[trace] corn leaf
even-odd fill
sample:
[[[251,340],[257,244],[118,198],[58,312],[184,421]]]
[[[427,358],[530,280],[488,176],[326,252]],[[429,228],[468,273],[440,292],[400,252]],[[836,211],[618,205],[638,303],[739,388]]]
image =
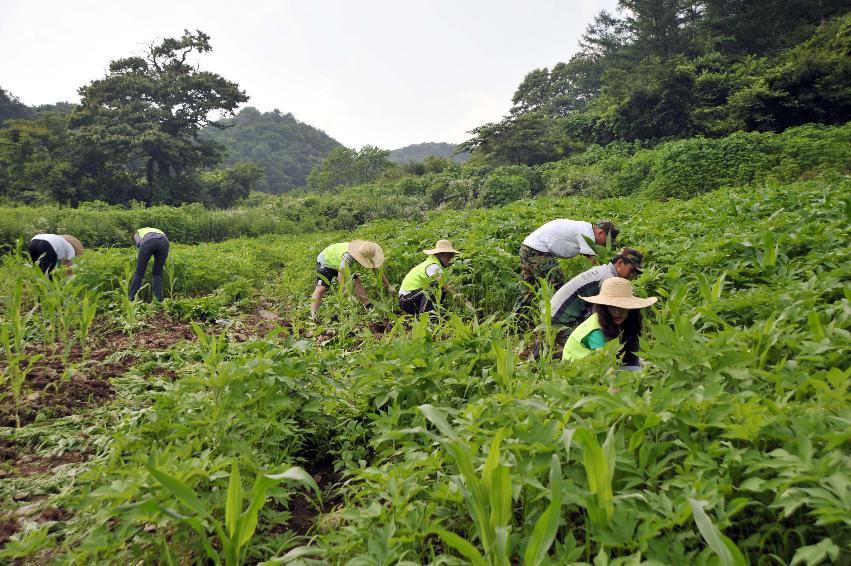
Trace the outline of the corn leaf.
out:
[[[466,540],[458,535],[449,531],[443,529],[435,528],[430,531],[439,536],[444,543],[456,550],[469,560],[473,566],[488,566],[488,565],[481,553],[470,543]]]

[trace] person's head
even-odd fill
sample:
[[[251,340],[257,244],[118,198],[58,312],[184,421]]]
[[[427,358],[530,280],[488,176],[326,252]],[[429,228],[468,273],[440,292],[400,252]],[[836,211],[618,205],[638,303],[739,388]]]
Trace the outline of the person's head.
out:
[[[454,258],[458,251],[454,249],[452,242],[446,239],[437,240],[435,247],[431,249],[426,249],[422,252],[429,255],[435,255],[438,259],[443,267],[448,267]]]
[[[641,320],[640,309],[652,305],[657,301],[657,297],[641,298],[634,295],[633,287],[629,280],[619,277],[613,277],[602,281],[599,294],[591,297],[582,297],[583,300],[594,304],[594,312],[597,313],[602,330],[608,340],[620,335],[627,338],[637,337],[641,328]]]
[[[612,263],[614,266],[618,277],[626,279],[632,279],[636,276],[641,273],[642,269],[643,254],[631,248],[623,248],[619,254],[612,259]]]
[[[353,240],[348,244],[347,252],[363,267],[369,269],[377,269],[383,264],[385,259],[383,250],[380,245],[374,242],[363,240]]]
[[[617,236],[619,234],[619,230],[612,221],[602,221],[593,225],[594,238],[597,245],[604,245],[607,243],[607,239],[610,239],[612,244],[614,244]]]
[[[72,247],[74,249],[75,257],[81,256],[84,252],[83,246],[80,240],[73,236],[69,235],[61,235],[61,237],[69,243]]]

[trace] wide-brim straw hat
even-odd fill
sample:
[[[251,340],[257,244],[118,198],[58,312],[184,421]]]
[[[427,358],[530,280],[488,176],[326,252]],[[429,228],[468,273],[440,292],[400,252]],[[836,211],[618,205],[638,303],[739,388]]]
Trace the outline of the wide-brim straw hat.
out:
[[[657,302],[658,298],[656,297],[643,298],[634,296],[633,287],[629,280],[618,277],[612,277],[603,281],[598,295],[587,297],[580,297],[585,301],[596,304],[608,305],[628,309],[635,309],[647,307]]]
[[[380,267],[383,264],[385,259],[383,250],[377,243],[364,240],[353,240],[349,243],[347,252],[352,255],[357,262],[364,267],[372,269]]]
[[[446,239],[442,239],[437,241],[435,247],[432,249],[427,249],[423,250],[423,253],[430,255],[441,253],[459,253],[458,250],[454,249],[453,245],[451,241]]]
[[[84,252],[84,248],[80,240],[73,236],[69,235],[61,235],[61,237],[67,241],[71,245],[75,252],[75,256],[81,256]]]

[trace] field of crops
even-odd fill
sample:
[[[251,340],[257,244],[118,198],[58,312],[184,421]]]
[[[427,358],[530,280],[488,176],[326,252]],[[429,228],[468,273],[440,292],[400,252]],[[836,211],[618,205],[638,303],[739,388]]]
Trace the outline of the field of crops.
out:
[[[395,298],[380,294],[376,279],[365,281],[377,308],[368,311],[341,293],[329,293],[316,323],[308,319],[315,255],[325,246],[350,234],[271,235],[172,248],[165,276],[166,301],[159,307],[124,299],[134,253],[129,249],[88,250],[71,276],[47,280],[13,250],[0,264],[0,367],[0,561],[26,563],[451,565],[568,564],[851,564],[851,305],[850,180],[842,179],[719,190],[684,201],[654,201],[635,196],[607,199],[546,197],[495,208],[431,212],[420,222],[384,220],[365,225],[350,236],[378,240],[387,254],[386,274],[395,285],[437,238],[449,237],[464,253],[450,270],[455,285],[477,307],[477,316],[450,310],[430,319],[398,318]],[[645,250],[647,268],[635,283],[641,294],[661,297],[647,314],[642,355],[650,364],[639,373],[618,372],[613,350],[574,364],[527,356],[531,339],[550,333],[547,323],[526,331],[508,314],[520,290],[516,252],[522,238],[544,221],[557,217],[615,220],[622,229],[621,243]],[[569,276],[588,268],[585,259],[563,262]]]

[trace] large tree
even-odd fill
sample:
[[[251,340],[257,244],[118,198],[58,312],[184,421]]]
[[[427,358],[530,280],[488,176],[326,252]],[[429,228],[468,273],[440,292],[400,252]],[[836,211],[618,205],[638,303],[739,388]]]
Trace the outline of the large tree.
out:
[[[120,174],[130,172],[139,178],[137,198],[148,203],[177,203],[185,200],[181,194],[192,181],[194,170],[215,165],[223,158],[220,144],[199,137],[200,130],[207,126],[217,127],[221,118],[233,115],[236,107],[249,99],[238,85],[214,73],[197,69],[193,60],[195,56],[211,51],[210,37],[202,32],[191,33],[187,30],[181,38],[167,38],[158,45],[150,45],[144,55],[111,61],[107,76],[80,89],[81,104],[71,115],[73,141],[93,155],[99,154],[100,161]]]

